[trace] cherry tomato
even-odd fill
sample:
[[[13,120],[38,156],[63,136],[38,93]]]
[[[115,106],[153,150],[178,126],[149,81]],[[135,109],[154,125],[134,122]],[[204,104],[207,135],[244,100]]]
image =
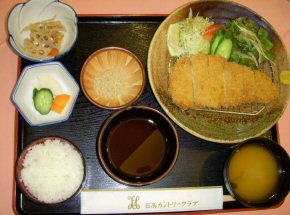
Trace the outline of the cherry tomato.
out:
[[[208,27],[207,28],[203,35],[203,38],[208,41],[210,42],[214,36],[217,30],[221,28],[224,28],[225,30],[225,27],[221,25],[214,24]]]

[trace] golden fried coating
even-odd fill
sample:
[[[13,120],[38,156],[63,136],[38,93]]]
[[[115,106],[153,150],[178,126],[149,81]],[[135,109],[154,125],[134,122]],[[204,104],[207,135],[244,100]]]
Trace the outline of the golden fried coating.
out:
[[[254,71],[250,69],[250,68],[246,66],[240,65],[237,69],[242,73],[243,93],[243,103],[253,103],[257,102],[256,89],[256,84],[254,75]],[[257,70],[256,72],[258,72]]]
[[[170,70],[169,83],[169,91],[172,97],[173,102],[179,106],[185,109],[189,109],[193,107],[194,105],[194,94],[192,77],[192,73],[189,58],[182,58],[177,60],[174,67]]]
[[[170,70],[169,87],[169,91],[172,97],[174,103],[184,109],[198,108],[203,107],[213,108],[228,107],[235,107],[241,105],[254,103],[267,104],[275,101],[279,96],[279,89],[277,85],[273,83],[271,78],[261,71],[254,71],[247,67],[233,62],[228,62],[222,57],[215,55],[196,55],[191,57],[183,57],[177,60],[175,64]]]
[[[197,55],[196,57],[192,58],[190,58],[190,63],[193,76],[193,81],[194,95],[194,106],[198,107],[209,104],[210,97],[207,91],[207,83],[209,79],[209,69],[208,60],[206,56],[207,55]]]
[[[225,59],[217,55],[213,55],[213,56],[208,58],[209,65],[209,69],[208,90],[207,94],[209,94],[209,101],[210,101],[209,105],[205,105],[208,107],[219,107],[224,105],[225,103],[225,98],[224,73]]]
[[[237,105],[246,103],[247,97],[245,94],[243,81],[243,77],[244,77],[242,72],[240,72],[240,65],[236,63],[232,62],[226,62],[225,65],[225,71],[224,69],[225,75],[225,84],[226,92],[227,96],[226,97],[225,106],[237,106]]]
[[[271,79],[264,73],[256,71],[254,72],[255,76],[256,88],[256,92],[257,102],[260,103],[269,103],[274,101],[278,98],[279,94],[279,90],[277,86],[273,84]]]

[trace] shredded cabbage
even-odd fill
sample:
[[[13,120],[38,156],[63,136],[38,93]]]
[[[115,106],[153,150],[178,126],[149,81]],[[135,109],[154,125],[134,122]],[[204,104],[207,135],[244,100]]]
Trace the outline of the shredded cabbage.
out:
[[[210,53],[209,52],[210,44],[208,41],[204,40],[202,36],[206,29],[208,27],[214,23],[208,19],[210,18],[204,18],[198,15],[194,17],[193,18],[191,13],[190,13],[188,18],[183,21],[180,22],[179,46],[183,49],[182,53],[192,55],[201,53],[206,54]]]

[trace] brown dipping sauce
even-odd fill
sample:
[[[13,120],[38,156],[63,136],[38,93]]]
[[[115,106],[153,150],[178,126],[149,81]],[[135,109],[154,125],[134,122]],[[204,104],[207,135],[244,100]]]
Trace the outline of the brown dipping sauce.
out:
[[[107,145],[108,157],[115,169],[122,174],[127,176],[136,178],[149,176],[157,172],[161,167],[165,157],[166,153],[166,136],[151,119],[135,118],[122,122],[113,128],[109,135]]]

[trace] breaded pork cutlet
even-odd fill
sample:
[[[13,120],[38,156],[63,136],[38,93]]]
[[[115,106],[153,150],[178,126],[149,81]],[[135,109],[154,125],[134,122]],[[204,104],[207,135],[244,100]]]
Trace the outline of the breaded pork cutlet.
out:
[[[279,95],[279,91],[278,87],[274,84],[273,84],[271,79],[264,73],[258,71],[254,71],[254,74],[256,86],[256,97],[258,102],[261,103],[269,103],[274,101],[277,99]]]
[[[225,86],[226,92],[225,102],[224,106],[236,106],[238,105],[247,103],[247,95],[245,95],[245,90],[244,86],[246,87],[243,79],[244,77],[243,72],[240,71],[240,65],[234,62],[225,62],[224,77],[225,75]]]
[[[212,57],[205,57],[208,58],[208,65],[209,63],[208,69],[209,77],[207,83],[208,104],[203,104],[207,107],[219,107],[224,105],[225,103],[224,77],[224,73],[225,59],[217,55],[213,55]]]
[[[204,55],[197,55],[196,57],[192,58],[190,58],[190,63],[191,67],[194,93],[194,105],[197,108],[204,104],[208,104],[210,99],[210,97],[207,91],[208,91],[208,83],[207,83],[209,79],[209,71],[208,58]]]
[[[243,84],[243,102],[248,103],[253,103],[257,102],[256,89],[257,91],[256,86],[257,85],[255,81],[254,71],[250,69],[250,68],[246,66],[241,65],[238,67],[236,67],[240,72],[242,76]]]
[[[181,58],[176,61],[176,62],[174,66],[170,71],[169,78],[169,91],[171,95],[173,102],[179,106],[184,109],[189,109],[193,107],[194,105],[194,93],[192,76],[192,72],[189,58]]]
[[[174,103],[184,109],[193,109],[203,107],[213,108],[228,107],[235,107],[241,105],[254,103],[267,104],[273,102],[279,98],[279,88],[266,74],[260,71],[254,71],[247,67],[233,62],[228,62],[222,57],[214,55],[197,55],[190,57],[186,56],[178,59],[170,71],[169,86],[169,91],[172,97]]]

